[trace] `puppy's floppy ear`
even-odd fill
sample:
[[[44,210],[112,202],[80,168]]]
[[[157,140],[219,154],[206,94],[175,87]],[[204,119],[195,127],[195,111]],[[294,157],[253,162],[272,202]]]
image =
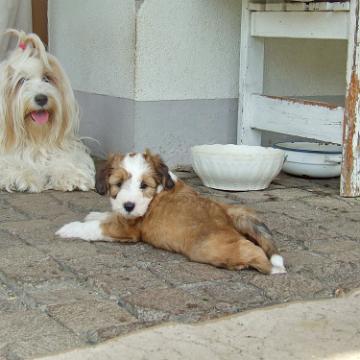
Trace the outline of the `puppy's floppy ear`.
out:
[[[151,163],[160,182],[164,188],[165,189],[172,189],[175,185],[175,184],[170,175],[169,170],[167,166],[163,161],[159,155],[153,155],[148,148],[145,152],[144,154],[144,158]]]
[[[113,169],[113,163],[115,156],[114,154],[110,154],[104,165],[103,165],[97,170],[96,175],[96,179],[95,186],[96,190],[100,195],[104,195],[108,193],[109,187],[109,183],[108,181],[110,176]]]
[[[170,175],[168,167],[161,161],[157,170],[157,171],[161,176],[161,184],[163,185],[164,189],[172,189],[175,185],[175,184]]]

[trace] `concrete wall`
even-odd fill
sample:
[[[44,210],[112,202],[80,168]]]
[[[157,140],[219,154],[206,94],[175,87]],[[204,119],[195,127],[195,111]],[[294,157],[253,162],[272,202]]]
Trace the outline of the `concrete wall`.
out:
[[[136,78],[136,99],[141,101],[148,100],[218,99],[238,98],[238,85],[237,72],[239,61],[239,43],[241,4],[238,0],[145,0],[139,10],[137,16],[137,55]]]
[[[190,162],[190,145],[204,143],[231,143],[236,141],[241,0],[103,0],[100,7],[98,0],[49,0],[50,50],[60,59],[70,76],[83,112],[81,132],[99,140],[102,148],[91,146],[96,153],[118,150],[124,151],[139,150],[148,147],[160,152],[170,164]],[[266,41],[265,54],[264,92],[276,95],[290,95],[343,94],[345,86],[345,68],[346,42],[330,41],[279,40],[271,39]]]
[[[238,0],[184,0],[180,1],[158,0],[144,0],[138,8],[136,23],[137,36],[135,97],[136,101],[135,149],[140,150],[147,146],[160,152],[170,164],[190,162],[190,146],[201,143],[221,143],[236,142],[238,82],[236,71],[238,67],[238,62],[241,4]]]
[[[170,164],[190,162],[190,146],[201,143],[218,143],[236,142],[239,33],[241,3],[237,0],[143,0],[103,0],[100,7],[98,0],[49,0],[49,25],[50,51],[59,58],[70,77],[82,110],[81,135],[95,137],[101,143],[100,147],[90,142],[93,151],[97,154],[117,150],[125,151],[142,150],[146,147],[159,151]]]
[[[142,101],[137,103],[136,108],[135,141],[135,150],[141,150],[147,147],[161,153],[169,164],[190,164],[190,147],[195,144],[228,143],[236,143],[236,131],[238,103],[236,99],[209,99],[207,100],[184,100],[156,101],[152,102]]]
[[[294,96],[315,96],[320,94],[325,95],[338,95],[345,94],[346,56],[347,41],[292,39],[268,39],[265,44],[264,92],[268,94]]]
[[[80,106],[81,116],[80,135],[96,139],[85,141],[95,155],[103,157],[109,152],[114,151],[126,152],[134,148],[134,133],[135,117],[134,112],[135,76],[135,5],[134,0],[83,0],[49,0],[48,16],[49,20],[49,50],[58,57],[69,76]]]
[[[13,49],[17,42],[17,38],[12,38],[12,40],[10,36],[3,36],[3,34],[6,30],[10,28],[21,29],[26,32],[30,32],[32,29],[31,2],[31,0],[0,0],[0,62],[5,58],[8,51]]]
[[[126,98],[134,98],[135,44],[135,9],[134,0],[49,0],[49,44],[51,52],[58,57],[71,79],[74,89],[91,93]]]

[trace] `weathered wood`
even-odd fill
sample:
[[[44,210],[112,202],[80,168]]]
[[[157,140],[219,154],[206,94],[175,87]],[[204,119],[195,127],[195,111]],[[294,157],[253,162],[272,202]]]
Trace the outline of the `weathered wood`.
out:
[[[268,11],[282,11],[286,9],[285,1],[276,1],[269,2],[267,1],[265,5],[265,10]]]
[[[252,97],[254,109],[253,120],[251,126],[256,129],[264,131],[269,131],[315,139],[330,142],[341,144],[342,140],[341,129],[342,131],[342,121],[344,114],[344,108],[340,106],[321,102],[281,97],[274,97],[254,94]]]
[[[248,5],[248,10],[255,11],[265,11],[265,7],[266,3],[260,3],[256,2],[256,3],[253,2],[249,2]]]
[[[321,2],[317,1],[312,2],[304,1],[288,1],[282,3],[276,2],[256,3],[249,3],[249,9],[255,11],[291,11],[308,11],[312,12],[316,11],[320,12],[325,11],[349,11],[350,6],[350,2]]]
[[[348,37],[348,12],[307,12],[309,11],[289,12],[284,11],[278,12],[261,11],[251,13],[251,35],[257,37],[299,38],[320,39],[339,39],[346,40]]]
[[[287,2],[286,5],[286,11],[308,11],[309,9],[309,3],[301,2]]]
[[[350,2],[315,2],[309,4],[309,11],[349,11],[350,7]]]
[[[238,142],[242,143],[259,145],[261,141],[261,131],[270,131],[320,140],[343,144],[343,154],[341,184],[340,192],[342,196],[351,197],[360,196],[360,28],[360,0],[351,0],[349,13],[348,3],[330,4],[307,4],[305,11],[255,11],[249,11],[249,0],[243,0],[240,66],[240,86],[238,136]],[[347,83],[345,109],[341,106],[331,106],[318,102],[270,97],[256,94],[262,94],[263,88],[264,37],[324,39],[339,39],[348,40]],[[299,9],[299,5],[292,8]],[[269,5],[266,9],[272,9]]]
[[[32,0],[32,18],[33,32],[39,35],[39,36],[46,46],[48,45],[48,20],[47,16],[48,4],[48,0]]]
[[[251,12],[248,10],[249,0],[242,0],[242,7],[241,37],[240,48],[240,58],[239,81],[239,98],[238,119],[237,142],[242,144],[253,145],[261,145],[261,132],[252,129],[251,124],[253,117],[254,105],[250,102],[252,101],[251,94],[256,93],[262,93],[263,89],[264,46],[264,40],[260,38],[255,38],[251,36],[250,31]]]
[[[359,22],[360,14],[360,0],[352,0],[351,3],[349,25],[348,55],[347,60],[347,86],[343,127],[343,156],[341,182],[341,196],[350,197],[360,196],[360,137],[359,133],[360,129],[360,52],[359,44],[360,38]]]

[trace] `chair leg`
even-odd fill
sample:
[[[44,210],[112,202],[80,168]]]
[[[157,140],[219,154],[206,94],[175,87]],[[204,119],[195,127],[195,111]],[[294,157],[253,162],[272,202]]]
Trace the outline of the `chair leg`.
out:
[[[237,141],[239,144],[256,145],[261,145],[261,132],[251,127],[254,105],[251,96],[253,94],[262,94],[263,90],[264,44],[263,38],[251,37],[251,13],[248,9],[249,0],[242,0],[242,7],[241,37],[240,48],[240,58],[239,81],[239,99]]]
[[[343,156],[340,195],[346,197],[353,197],[360,196],[360,134],[359,136],[360,128],[360,47],[359,43],[360,39],[360,32],[359,28],[360,22],[360,0],[351,0],[350,5],[349,37],[348,46],[347,69],[347,86],[345,108],[343,127]]]

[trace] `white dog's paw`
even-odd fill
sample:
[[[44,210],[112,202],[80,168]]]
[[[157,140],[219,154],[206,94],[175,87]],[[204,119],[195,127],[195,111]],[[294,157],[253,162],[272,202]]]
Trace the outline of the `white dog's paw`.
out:
[[[94,220],[103,221],[109,216],[109,212],[91,212],[85,217],[84,221],[90,221]]]
[[[271,274],[283,274],[287,273],[286,269],[284,265],[283,257],[277,254],[273,254],[275,255],[272,255],[270,260],[272,265],[273,265],[272,267]]]
[[[46,177],[41,175],[34,173],[37,171],[34,169],[32,173],[30,170],[24,170],[22,174],[21,171],[14,172],[13,178],[9,177],[5,180],[5,184],[0,183],[0,187],[6,189],[6,191],[10,192],[14,191],[25,192],[38,193],[47,189]]]
[[[94,189],[95,188],[95,184],[94,177],[90,177],[86,174],[81,174],[74,178],[73,181],[69,186],[72,190],[89,191]]]
[[[61,172],[53,170],[50,177],[50,184],[52,189],[65,192],[70,191],[79,190],[84,191],[88,191],[94,189],[95,185],[95,178],[93,174],[82,171],[82,169],[75,169],[71,167],[70,168]]]
[[[52,180],[53,184],[52,189],[64,192],[68,192],[77,190],[84,191],[89,191],[93,189],[94,189],[94,184],[92,180],[88,178],[88,181],[78,178],[79,179],[67,180],[62,181],[60,180]]]

